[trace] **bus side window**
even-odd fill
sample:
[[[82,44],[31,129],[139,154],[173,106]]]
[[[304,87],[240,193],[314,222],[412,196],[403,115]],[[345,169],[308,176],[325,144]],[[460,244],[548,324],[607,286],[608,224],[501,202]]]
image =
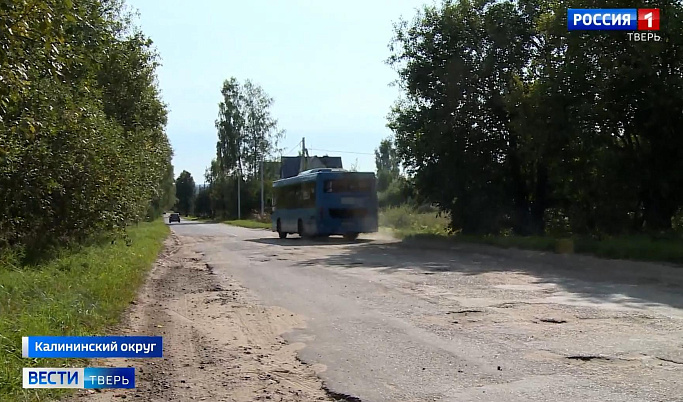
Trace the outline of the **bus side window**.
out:
[[[302,184],[302,195],[303,207],[310,207],[315,205],[315,182],[306,182]]]
[[[314,182],[309,182],[308,185],[308,189],[310,196],[310,205],[308,206],[314,207],[316,203],[316,183]]]
[[[293,199],[292,188],[288,186],[284,186],[286,187],[282,187],[282,191],[280,203],[280,207],[285,208],[285,209],[293,207]]]

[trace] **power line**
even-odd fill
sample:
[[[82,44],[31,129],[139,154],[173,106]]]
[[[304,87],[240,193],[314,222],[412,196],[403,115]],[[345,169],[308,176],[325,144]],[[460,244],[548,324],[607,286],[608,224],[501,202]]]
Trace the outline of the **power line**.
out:
[[[368,153],[358,152],[346,151],[328,150],[324,149],[308,148],[311,150],[326,152],[341,153],[351,154],[366,155],[374,155],[374,153]]]
[[[289,150],[286,154],[289,154],[300,145],[301,145],[301,141],[298,142],[300,143],[298,143]]]

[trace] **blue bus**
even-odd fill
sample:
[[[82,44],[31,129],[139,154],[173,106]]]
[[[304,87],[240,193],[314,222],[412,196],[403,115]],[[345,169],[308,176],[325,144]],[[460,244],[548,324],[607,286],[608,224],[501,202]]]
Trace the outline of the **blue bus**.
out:
[[[360,233],[378,232],[378,206],[375,174],[371,172],[349,172],[342,169],[331,169],[327,168],[304,171],[294,177],[273,181],[273,199],[272,230],[278,233],[279,237],[284,239],[289,234],[297,233],[302,237],[310,237],[336,235],[342,235],[348,240],[355,240]]]

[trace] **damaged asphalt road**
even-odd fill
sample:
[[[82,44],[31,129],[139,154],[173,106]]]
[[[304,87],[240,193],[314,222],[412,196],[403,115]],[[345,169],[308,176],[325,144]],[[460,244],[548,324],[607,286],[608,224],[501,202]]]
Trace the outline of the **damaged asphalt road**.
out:
[[[449,251],[410,246],[374,235],[353,243],[334,238],[312,241],[295,238],[280,240],[272,232],[199,222],[172,224],[174,234],[127,319],[125,332],[164,336],[165,358],[122,362],[138,368],[137,389],[126,392],[81,393],[76,400],[119,400],[124,397],[138,400],[285,401],[343,400],[354,401],[683,401],[683,269],[661,265],[461,245]]]

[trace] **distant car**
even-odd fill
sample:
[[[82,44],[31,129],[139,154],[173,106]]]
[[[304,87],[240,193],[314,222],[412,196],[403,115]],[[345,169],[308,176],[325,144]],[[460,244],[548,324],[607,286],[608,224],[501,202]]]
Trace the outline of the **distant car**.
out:
[[[171,213],[169,217],[169,223],[178,222],[179,224],[180,220],[180,214],[178,213]]]

